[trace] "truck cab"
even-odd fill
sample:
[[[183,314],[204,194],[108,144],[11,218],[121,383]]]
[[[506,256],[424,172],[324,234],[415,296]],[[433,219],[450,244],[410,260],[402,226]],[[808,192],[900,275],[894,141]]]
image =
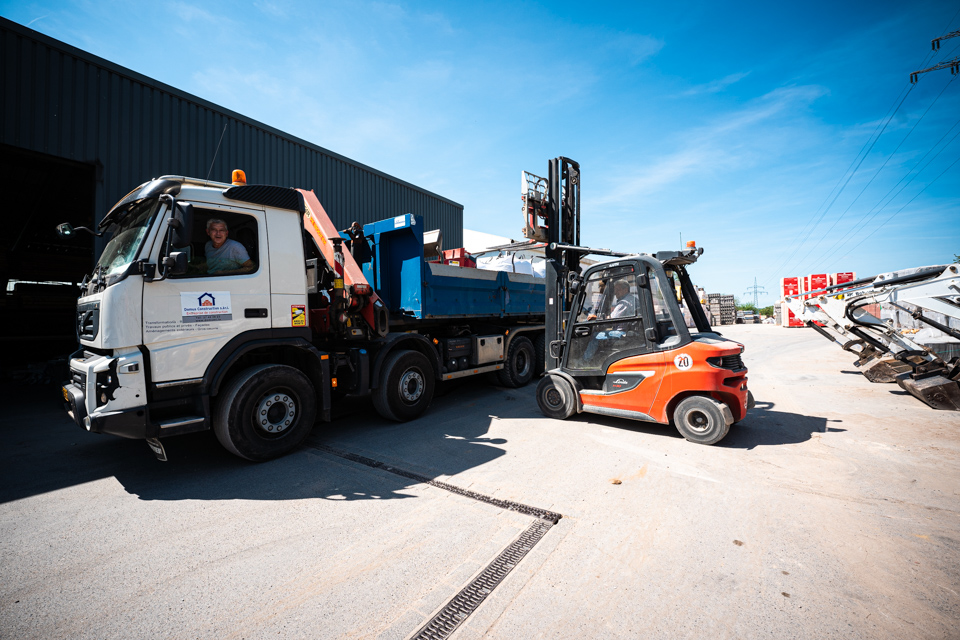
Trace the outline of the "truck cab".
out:
[[[298,361],[323,357],[309,341],[310,331],[306,324],[307,282],[300,222],[303,205],[292,189],[262,187],[257,194],[241,186],[196,180],[180,176],[167,176],[142,184],[122,199],[104,218],[99,228],[113,232],[90,278],[85,281],[77,307],[77,331],[81,349],[70,358],[71,379],[64,387],[64,397],[75,420],[89,431],[148,439],[211,428],[210,398],[218,392],[231,361],[253,351],[273,348]],[[220,243],[243,261],[208,263],[206,249],[212,246],[214,229],[227,237]],[[297,407],[288,407],[281,420],[268,420],[264,427],[281,437],[297,423]]]

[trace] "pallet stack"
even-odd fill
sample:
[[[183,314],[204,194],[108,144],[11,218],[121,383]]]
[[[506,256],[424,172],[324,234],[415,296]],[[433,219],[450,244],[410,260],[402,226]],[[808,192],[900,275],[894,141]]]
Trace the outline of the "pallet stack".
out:
[[[709,309],[713,318],[713,325],[731,325],[735,323],[736,315],[736,303],[733,295],[723,294],[708,294],[708,301]]]

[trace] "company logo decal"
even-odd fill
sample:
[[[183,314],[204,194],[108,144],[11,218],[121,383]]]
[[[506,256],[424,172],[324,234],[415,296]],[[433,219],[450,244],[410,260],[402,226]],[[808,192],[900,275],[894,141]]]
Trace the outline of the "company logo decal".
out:
[[[693,364],[692,358],[688,354],[682,353],[675,357],[674,362],[675,366],[682,371],[686,371],[692,368]]]
[[[213,322],[232,321],[232,309],[230,292],[224,291],[215,291],[211,292],[181,292],[181,322],[186,323]]]

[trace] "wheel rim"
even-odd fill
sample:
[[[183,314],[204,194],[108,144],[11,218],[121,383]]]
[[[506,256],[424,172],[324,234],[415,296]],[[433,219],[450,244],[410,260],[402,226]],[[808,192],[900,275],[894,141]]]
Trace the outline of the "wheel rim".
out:
[[[399,390],[400,396],[405,403],[412,404],[418,401],[423,394],[425,386],[425,381],[420,371],[415,369],[409,369],[401,377],[399,383]]]
[[[526,351],[522,349],[519,351],[515,360],[515,369],[518,376],[522,377],[527,374],[531,366],[531,362]]]
[[[552,386],[546,391],[544,398],[548,406],[555,408],[562,406],[564,400],[561,392],[556,387]]]
[[[704,412],[694,409],[686,414],[684,421],[689,429],[697,433],[704,433],[708,431],[710,427],[710,419]]]
[[[275,437],[283,434],[291,429],[294,424],[297,414],[297,397],[291,392],[284,389],[272,391],[263,395],[256,404],[254,416],[254,424],[258,432],[262,435]]]

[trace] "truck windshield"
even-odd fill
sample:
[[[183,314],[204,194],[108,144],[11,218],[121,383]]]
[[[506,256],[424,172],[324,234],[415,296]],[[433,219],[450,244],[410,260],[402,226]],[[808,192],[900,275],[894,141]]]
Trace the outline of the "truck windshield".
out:
[[[150,198],[132,204],[127,212],[119,217],[113,236],[107,244],[98,263],[98,269],[102,275],[107,278],[123,273],[126,269],[135,259],[141,245],[160,206],[160,200],[156,198]]]

